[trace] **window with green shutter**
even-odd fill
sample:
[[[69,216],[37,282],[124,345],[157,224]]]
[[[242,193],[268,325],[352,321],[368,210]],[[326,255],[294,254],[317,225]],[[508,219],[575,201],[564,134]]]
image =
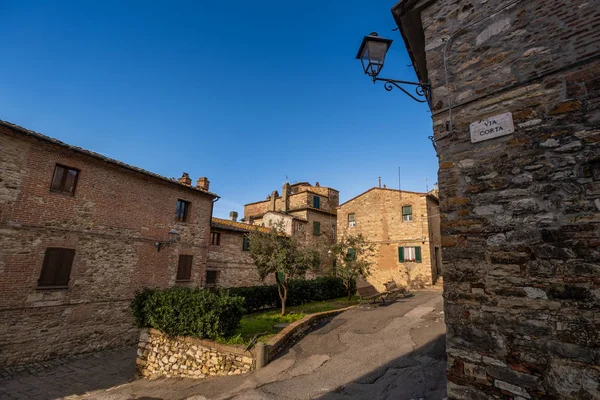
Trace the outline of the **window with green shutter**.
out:
[[[402,218],[403,222],[408,222],[412,221],[412,206],[408,205],[402,207]]]
[[[248,237],[246,236],[244,236],[243,239],[243,251],[249,251],[250,249],[250,242]]]
[[[347,250],[347,254],[346,257],[348,261],[352,261],[356,260],[356,250],[352,248],[350,248]]]
[[[320,197],[318,196],[314,196],[313,199],[313,207],[319,209],[320,207]]]
[[[316,221],[314,221],[313,224],[313,235],[315,236],[319,236],[320,234],[320,222]]]
[[[419,245],[414,247],[398,247],[398,259],[400,263],[407,262],[413,262],[422,263],[421,248]]]

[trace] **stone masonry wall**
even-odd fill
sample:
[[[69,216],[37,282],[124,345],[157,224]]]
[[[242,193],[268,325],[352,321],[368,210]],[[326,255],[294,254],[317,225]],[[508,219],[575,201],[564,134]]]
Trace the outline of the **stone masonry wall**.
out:
[[[217,229],[213,228],[213,232],[221,232],[220,245],[210,245],[207,266],[208,270],[218,270],[217,283],[218,287],[253,286],[263,284],[259,277],[256,267],[248,251],[243,251],[243,241],[244,233],[231,230]]]
[[[394,279],[398,284],[414,288],[430,286],[433,282],[431,256],[433,244],[430,240],[428,216],[428,210],[425,194],[420,193],[404,192],[388,189],[374,188],[339,206],[337,224],[339,238],[346,234],[351,235],[362,233],[370,243],[375,245],[375,251],[374,264],[371,269],[371,276],[366,280],[379,290],[384,290],[384,283]],[[420,245],[422,254],[422,262],[399,262],[398,253],[398,247],[410,247]],[[413,220],[409,222],[402,222],[402,207],[406,205],[412,205]],[[351,212],[355,214],[356,227],[348,227],[348,216]]]
[[[128,305],[136,290],[149,286],[174,286],[179,254],[194,255],[190,285],[200,285],[207,259],[212,196],[176,184],[161,181],[58,146],[27,137],[6,127],[0,127],[0,166],[3,171],[0,185],[0,367],[36,361],[135,342],[137,335]],[[37,284],[47,247],[64,247],[76,250],[67,288],[39,288]],[[56,163],[81,169],[74,197],[50,192],[50,184]],[[174,221],[177,198],[191,201],[190,220],[184,223]],[[174,227],[181,233],[179,242],[156,252],[155,240],[167,240],[167,232]]]
[[[231,346],[221,345],[212,341],[186,337],[170,337],[157,330],[151,328],[142,330],[138,347],[138,357],[136,361],[136,368],[139,375],[152,379],[163,377],[204,378],[208,376],[214,376],[237,375],[249,372],[255,367],[254,355],[251,351],[245,352],[245,346]]]
[[[448,361],[448,399],[600,399],[600,158],[600,3],[588,0],[476,1],[440,0],[432,2],[406,2],[412,11],[420,7],[424,29],[428,76],[432,83],[434,136],[438,139],[439,175]],[[507,112],[513,113],[515,133],[474,144],[470,141],[469,124]],[[450,123],[449,104],[452,108],[453,133],[446,133]],[[444,67],[444,46],[448,64]]]

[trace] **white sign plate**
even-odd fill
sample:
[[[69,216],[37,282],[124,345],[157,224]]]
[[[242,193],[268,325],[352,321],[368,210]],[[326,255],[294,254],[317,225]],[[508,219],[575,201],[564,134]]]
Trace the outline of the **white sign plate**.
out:
[[[514,133],[514,126],[512,113],[508,112],[500,115],[476,122],[470,124],[471,143],[475,143]]]

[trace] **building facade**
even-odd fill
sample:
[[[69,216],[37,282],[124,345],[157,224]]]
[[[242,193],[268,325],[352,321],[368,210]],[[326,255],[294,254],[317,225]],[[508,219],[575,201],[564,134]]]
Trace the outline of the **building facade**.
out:
[[[585,0],[478,1],[450,0],[403,0],[392,11],[421,82],[431,82],[433,127],[439,162],[439,185],[441,204],[445,310],[447,329],[448,379],[448,399],[595,399],[600,397],[600,187],[600,2]]]
[[[375,187],[349,200],[338,207],[338,238],[348,235],[362,234],[369,243],[375,246],[375,253],[370,275],[367,279],[368,283],[381,291],[385,289],[384,283],[394,280],[397,284],[412,288],[423,288],[434,284],[441,272],[441,246],[439,216],[439,203],[436,197],[426,194]]]
[[[273,283],[271,279],[267,278],[267,283],[260,280],[257,269],[250,255],[249,241],[246,235],[250,230],[257,229],[264,232],[270,231],[262,226],[253,226],[230,219],[231,220],[212,218],[211,237],[206,273],[203,283],[204,287],[224,287],[253,286],[268,283]]]
[[[31,362],[135,342],[138,335],[128,306],[136,290],[151,286],[202,285],[209,254],[212,205],[217,196],[209,191],[207,178],[200,178],[194,187],[186,173],[177,182],[4,122],[0,122],[0,230],[0,367]],[[175,230],[179,239],[172,244],[169,237]]]
[[[291,184],[284,183],[281,196],[276,190],[263,201],[246,204],[244,208],[244,219],[247,223],[269,227],[280,221],[284,224],[285,232],[308,242],[312,242],[325,239],[334,241],[336,236],[337,222],[337,208],[339,204],[339,191],[328,187],[323,187],[317,182],[314,186],[306,182]]]

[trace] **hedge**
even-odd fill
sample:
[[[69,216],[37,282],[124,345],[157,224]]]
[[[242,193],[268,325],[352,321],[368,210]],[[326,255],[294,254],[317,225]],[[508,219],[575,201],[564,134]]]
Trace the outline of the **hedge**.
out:
[[[288,298],[286,304],[288,306],[296,306],[310,302],[321,301],[347,296],[346,289],[341,279],[334,277],[320,277],[313,280],[307,280],[299,279],[290,281],[288,289]],[[267,285],[263,286],[239,287],[220,290],[235,296],[243,297],[244,301],[243,306],[248,314],[249,313],[263,309],[282,307],[276,285]],[[352,293],[355,293],[355,285],[353,282]]]
[[[138,327],[152,327],[172,336],[188,336],[203,338],[215,339],[232,335],[238,326],[244,311],[243,307],[244,299],[223,291],[213,291],[196,288],[183,288],[178,287],[166,289],[147,289],[137,292],[131,304],[132,313]]]

